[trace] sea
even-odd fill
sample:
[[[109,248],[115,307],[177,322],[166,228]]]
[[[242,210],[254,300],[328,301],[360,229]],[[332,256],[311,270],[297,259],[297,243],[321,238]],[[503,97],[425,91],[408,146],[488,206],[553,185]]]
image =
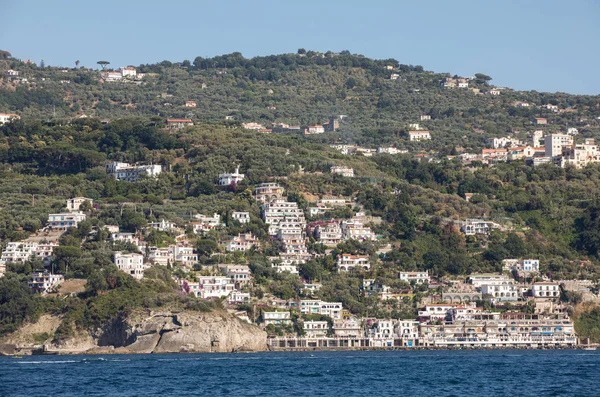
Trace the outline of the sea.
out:
[[[440,350],[430,351],[293,352],[289,353],[166,354],[132,355],[27,356],[22,358],[0,357],[0,396],[337,396],[513,396],[600,396],[600,351],[568,350]]]

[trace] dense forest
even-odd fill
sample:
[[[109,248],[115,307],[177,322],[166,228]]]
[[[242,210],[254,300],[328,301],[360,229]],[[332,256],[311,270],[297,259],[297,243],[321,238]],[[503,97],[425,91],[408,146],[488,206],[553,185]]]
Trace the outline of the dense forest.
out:
[[[318,298],[342,302],[353,314],[410,318],[426,289],[415,289],[416,299],[387,305],[359,292],[362,279],[371,277],[401,293],[410,287],[398,280],[399,270],[428,270],[437,278],[464,277],[473,272],[500,272],[503,258],[540,258],[541,273],[556,279],[590,279],[597,283],[600,266],[600,166],[562,168],[549,164],[533,168],[520,162],[465,167],[450,153],[484,147],[486,138],[510,134],[523,139],[537,127],[531,123],[534,117],[547,117],[546,133],[577,125],[582,136],[599,138],[600,97],[503,90],[500,96],[488,95],[491,77],[480,74],[471,80],[470,90],[441,88],[440,82],[450,74],[437,74],[393,60],[374,60],[344,52],[336,54],[300,50],[296,53],[247,59],[238,53],[207,59],[137,66],[137,72],[147,74],[141,81],[105,82],[97,70],[39,66],[7,57],[0,64],[20,72],[28,81],[15,82],[5,77],[0,85],[0,112],[18,113],[21,119],[0,126],[0,242],[24,240],[45,226],[48,214],[63,209],[67,198],[82,196],[93,199],[96,207],[87,209],[88,219],[62,235],[50,266],[68,278],[87,279],[86,292],[66,299],[47,299],[30,293],[26,283],[32,270],[41,270],[41,261],[10,265],[0,283],[0,334],[11,331],[24,321],[47,311],[65,316],[56,338],[66,337],[77,327],[90,327],[137,306],[152,307],[171,305],[206,311],[221,304],[202,302],[179,294],[171,275],[186,276],[182,268],[157,266],[139,283],[117,271],[112,261],[112,251],[135,252],[135,247],[107,241],[101,226],[118,224],[122,231],[144,233],[144,240],[167,246],[177,236],[143,229],[148,223],[166,219],[184,227],[194,213],[219,214],[227,221],[226,228],[200,236],[185,230],[200,256],[195,271],[215,263],[249,264],[257,284],[250,291],[258,300],[267,294],[286,299],[301,297],[302,280],[322,282]],[[306,211],[316,196],[333,195],[351,198],[354,210],[383,219],[373,227],[379,239],[372,242],[345,241],[329,252],[312,239],[307,243],[315,258],[299,266],[300,277],[274,271],[268,258],[278,253],[277,241],[270,240],[257,203],[252,197],[253,185],[276,181],[285,188],[288,199]],[[311,137],[296,133],[266,134],[241,128],[240,122],[312,124],[325,122],[332,115],[345,115],[338,131]],[[104,169],[108,160],[160,164],[166,170],[157,177],[134,182],[116,181]],[[354,143],[372,147],[392,145],[410,150],[403,155],[345,156],[328,145],[332,143]],[[337,274],[334,261],[340,253],[369,255],[376,264],[368,273]],[[456,227],[458,221],[476,217],[492,219],[507,227],[488,236],[466,236]],[[263,242],[262,250],[226,253],[219,244],[225,237],[250,231]],[[405,132],[425,113],[433,119],[421,122],[433,135],[431,142],[409,142]],[[247,177],[236,186],[217,186],[218,175],[239,166]],[[192,118],[196,126],[171,131],[164,128],[167,116]],[[347,178],[329,173],[333,164],[353,167],[356,178]],[[252,220],[246,225],[230,221],[231,211],[249,211]],[[418,160],[414,152],[428,151],[435,161]],[[554,113],[538,106],[553,103],[566,111]],[[346,215],[333,212],[309,220],[334,218]],[[513,106],[518,100],[537,105],[527,109]],[[187,100],[196,101],[197,107],[185,108]],[[471,201],[465,201],[465,193],[473,193]],[[383,256],[377,252],[384,247],[390,247]]]

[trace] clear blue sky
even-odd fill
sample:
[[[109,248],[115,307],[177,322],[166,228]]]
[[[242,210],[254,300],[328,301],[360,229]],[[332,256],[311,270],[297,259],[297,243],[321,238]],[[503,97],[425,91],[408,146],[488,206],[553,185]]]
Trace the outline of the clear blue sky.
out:
[[[87,67],[95,67],[98,60],[110,61],[112,67],[158,62],[163,60],[180,61],[201,56],[206,57],[239,51],[246,57],[294,52],[299,48],[321,51],[347,50],[374,58],[394,58],[405,64],[421,65],[428,70],[469,76],[479,72],[492,76],[494,84],[518,89],[600,95],[600,0],[548,0],[544,1],[486,0],[371,0],[213,0],[131,1],[0,0],[0,48],[11,52],[13,56],[38,62],[43,59],[47,65],[73,66],[76,59]]]

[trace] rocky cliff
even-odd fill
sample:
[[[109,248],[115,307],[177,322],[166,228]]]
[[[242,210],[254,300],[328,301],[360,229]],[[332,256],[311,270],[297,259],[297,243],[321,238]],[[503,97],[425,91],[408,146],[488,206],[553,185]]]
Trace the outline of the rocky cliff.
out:
[[[51,343],[50,339],[44,343],[45,351],[61,353],[149,353],[263,351],[267,349],[266,341],[267,337],[266,333],[257,327],[247,323],[224,311],[205,313],[188,311],[178,312],[138,312],[123,318],[117,318],[101,328],[88,332],[80,332],[74,337],[58,344]],[[26,325],[20,330],[4,339],[1,343],[14,343],[22,347],[31,347],[36,343],[32,340],[23,336],[29,334],[26,327],[32,327],[41,333],[52,335],[56,329],[56,323],[45,318],[44,323],[53,325],[47,329],[41,327],[39,323]]]

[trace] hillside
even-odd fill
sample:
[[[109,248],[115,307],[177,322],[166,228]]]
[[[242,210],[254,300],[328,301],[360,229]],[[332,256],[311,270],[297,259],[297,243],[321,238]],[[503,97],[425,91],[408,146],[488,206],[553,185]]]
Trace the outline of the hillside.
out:
[[[539,258],[539,272],[514,275],[516,282],[527,283],[543,280],[590,280],[591,290],[596,289],[600,267],[600,166],[594,163],[584,168],[547,164],[531,167],[520,161],[465,164],[456,154],[482,149],[488,137],[507,135],[524,140],[536,129],[543,128],[546,134],[577,126],[580,139],[600,137],[598,97],[503,90],[495,95],[488,76],[478,74],[466,88],[440,86],[447,76],[389,60],[374,61],[354,54],[302,53],[247,59],[238,54],[186,62],[136,66],[142,78],[107,81],[98,70],[42,67],[9,58],[0,61],[0,67],[19,71],[19,78],[4,76],[0,86],[0,112],[17,113],[21,118],[0,126],[0,239],[5,253],[9,243],[22,241],[57,244],[47,261],[36,257],[2,263],[7,270],[0,280],[0,335],[15,331],[24,321],[34,321],[45,313],[60,318],[61,324],[46,339],[58,344],[142,308],[156,311],[164,307],[202,312],[226,308],[245,312],[257,323],[282,300],[289,301],[309,297],[342,304],[348,315],[385,318],[414,318],[422,302],[442,301],[441,291],[477,272],[503,272],[504,259]],[[251,282],[234,290],[247,296],[241,304],[190,294],[190,285],[200,286],[203,277],[223,277],[223,265],[248,266]],[[62,296],[32,294],[26,284],[35,270],[53,271],[69,279],[87,279],[85,290]],[[283,213],[299,224],[275,229],[254,187],[264,183],[277,183],[282,190]],[[338,131],[306,136],[300,132],[264,133],[241,127],[242,122],[259,122],[269,129],[276,123],[297,124],[303,128],[341,114]],[[49,214],[65,214],[67,199],[85,197],[78,226],[55,232],[49,231]],[[111,161],[162,167],[160,173],[130,180],[108,171]],[[146,266],[141,282],[117,270],[114,253],[139,254]],[[427,271],[440,290],[399,279],[399,272]],[[298,320],[332,320],[318,315],[300,316],[294,311],[293,326],[267,328],[271,334],[302,333]],[[337,240],[327,246],[314,230],[320,224],[346,228]],[[406,137],[412,123],[419,123],[431,132],[432,140],[412,142]],[[463,231],[469,217],[494,223],[491,231],[470,234]],[[194,259],[161,260],[156,252],[173,255],[175,247],[193,250]],[[368,281],[388,288],[394,299],[384,300],[366,291]],[[357,271],[340,271],[345,254],[369,264]],[[190,118],[195,125],[179,129],[165,127],[166,118]],[[364,151],[346,155],[328,144],[359,143]],[[238,167],[244,179],[219,185],[220,175]],[[385,146],[407,150],[396,154],[376,153],[368,150]],[[560,298],[570,304],[579,303],[580,295],[564,293]],[[532,123],[536,117],[544,117],[550,123],[541,127]],[[251,247],[241,247],[247,235],[254,239]],[[530,310],[525,297],[514,305]],[[247,224],[233,217],[247,212]],[[327,206],[322,201],[340,200],[343,204]],[[319,284],[319,290],[306,291],[306,285]],[[337,166],[353,175],[334,173]],[[185,107],[185,101],[195,101],[196,107]],[[354,226],[359,229],[358,237],[351,237]],[[498,310],[510,310],[510,305],[498,305]],[[541,105],[556,104],[556,111]]]

